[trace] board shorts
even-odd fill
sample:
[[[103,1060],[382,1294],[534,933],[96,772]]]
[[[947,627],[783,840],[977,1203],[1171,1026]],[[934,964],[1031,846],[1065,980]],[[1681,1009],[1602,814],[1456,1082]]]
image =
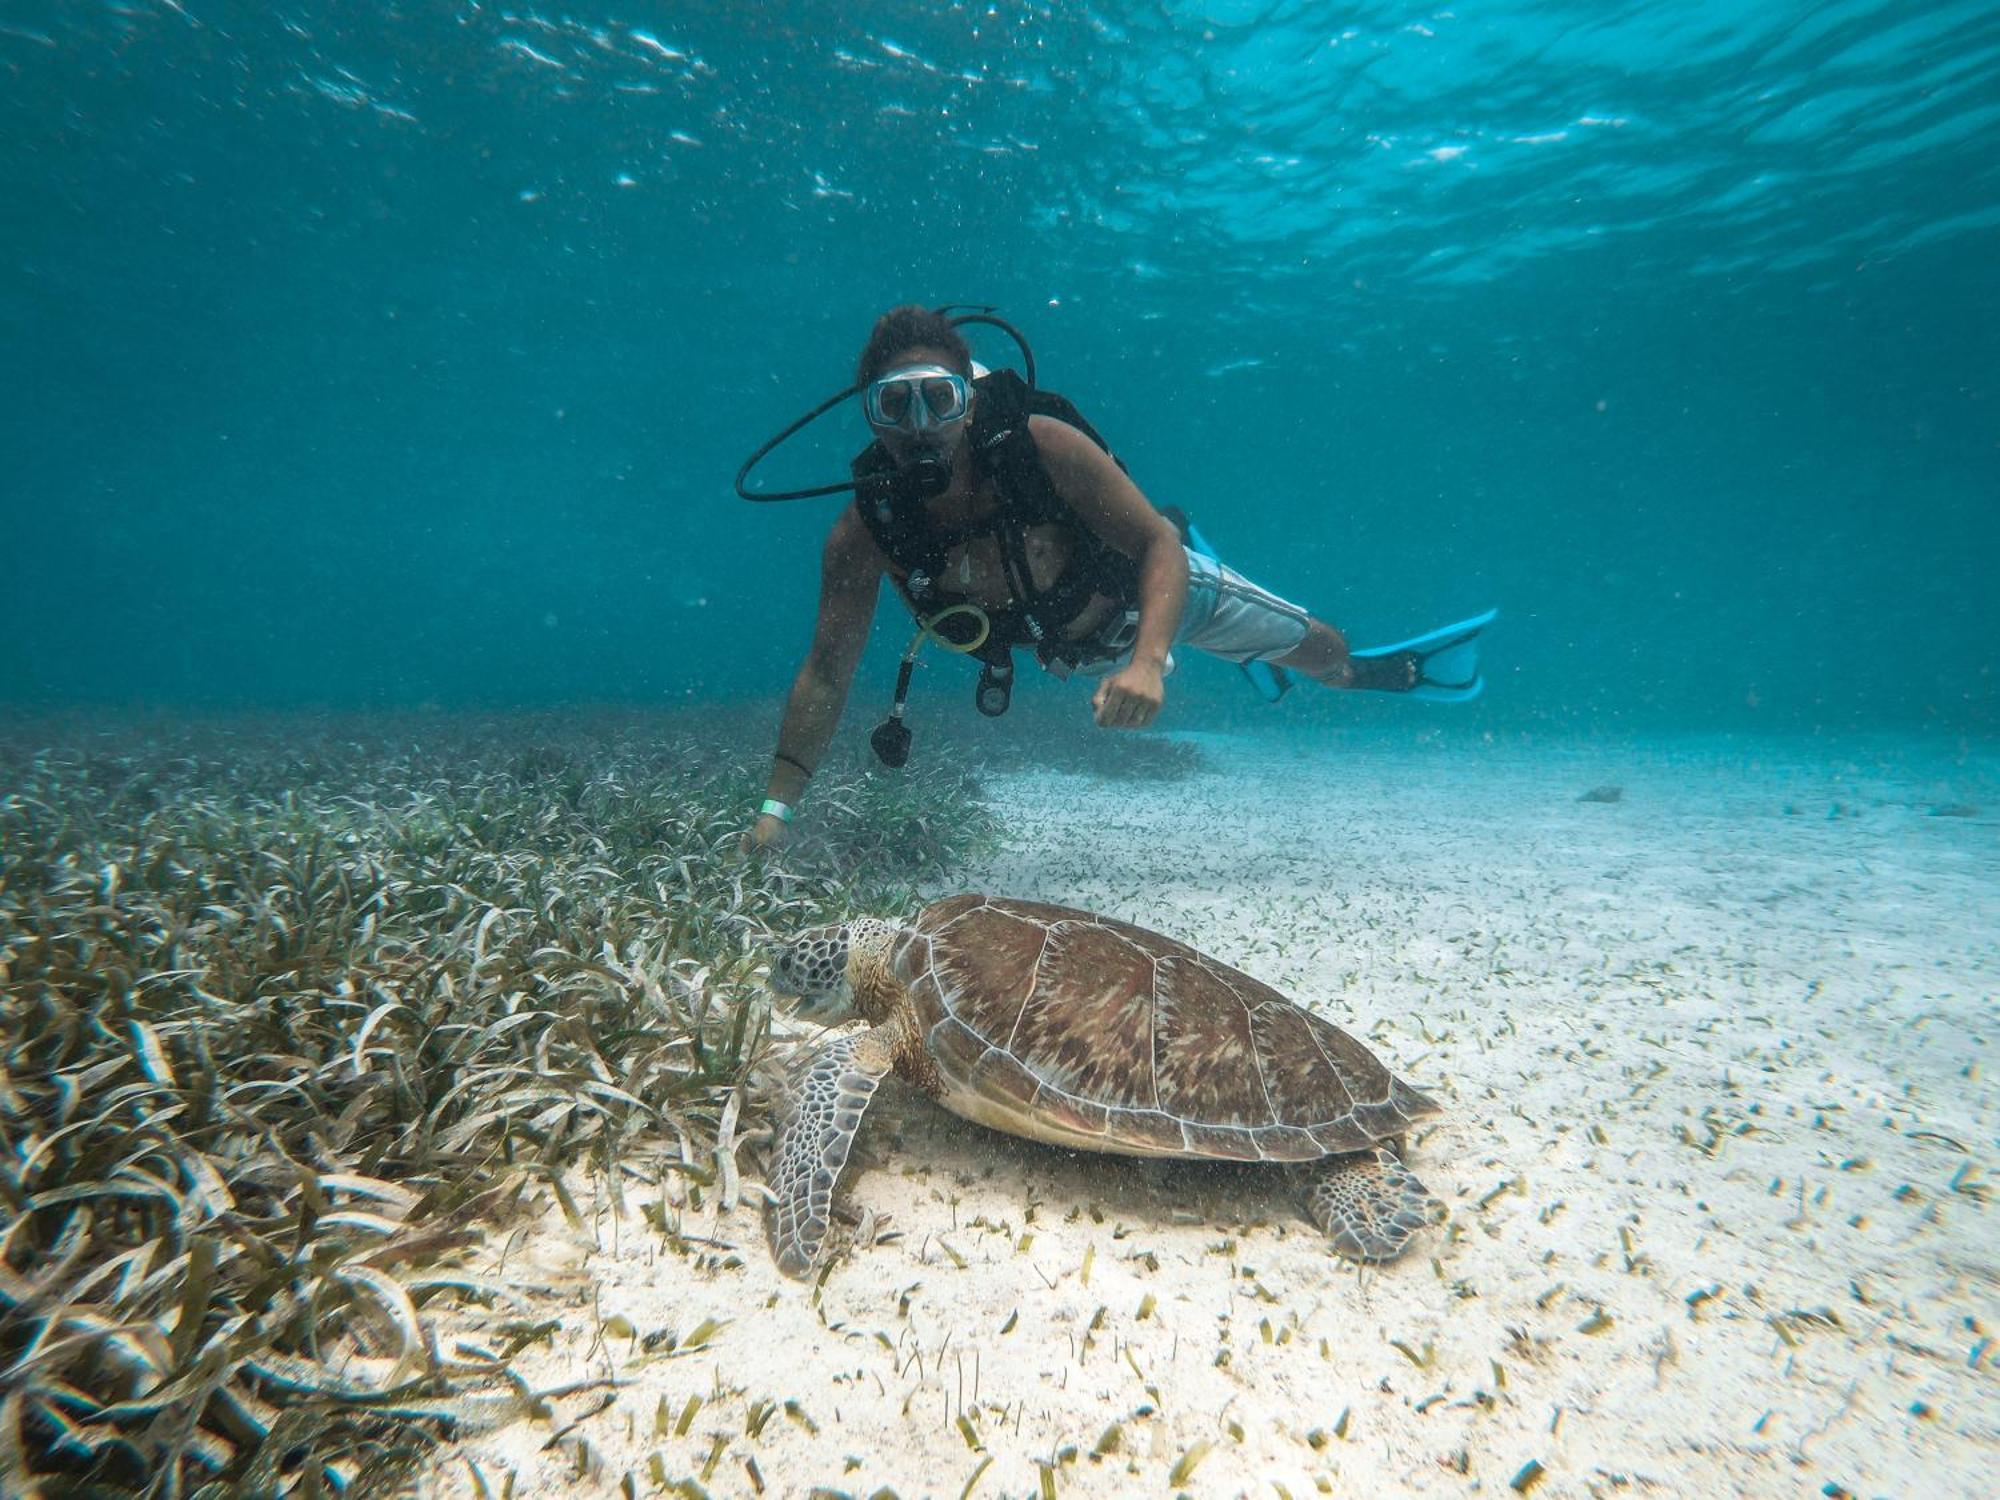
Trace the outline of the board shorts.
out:
[[[1185,548],[1189,572],[1188,597],[1174,645],[1196,649],[1230,662],[1271,661],[1289,654],[1305,638],[1311,622],[1309,611],[1274,594],[1208,556]],[[1075,669],[1080,675],[1099,676],[1118,670],[1128,662],[1138,628],[1139,612],[1134,608],[1108,622],[1092,639],[1112,655],[1084,663]],[[1170,654],[1166,670],[1174,668]]]

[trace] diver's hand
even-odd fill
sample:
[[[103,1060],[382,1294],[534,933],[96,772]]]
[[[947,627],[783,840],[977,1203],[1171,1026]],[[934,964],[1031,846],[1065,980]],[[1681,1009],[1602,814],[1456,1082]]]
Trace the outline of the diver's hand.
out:
[[[1164,702],[1164,677],[1161,668],[1135,660],[1106,677],[1100,683],[1093,697],[1092,704],[1095,721],[1100,728],[1143,728],[1149,726],[1159,714]]]
[[[772,814],[760,814],[752,826],[743,836],[741,842],[743,852],[774,851],[783,845],[789,832],[786,821]]]

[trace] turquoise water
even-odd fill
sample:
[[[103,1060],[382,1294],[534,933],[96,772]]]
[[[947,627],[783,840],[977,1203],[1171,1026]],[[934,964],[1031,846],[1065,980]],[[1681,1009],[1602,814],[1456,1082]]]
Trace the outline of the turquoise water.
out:
[[[6,352],[0,698],[16,705],[404,707],[769,698],[782,691],[810,633],[819,541],[839,501],[752,508],[731,496],[734,467],[770,431],[844,382],[873,315],[901,300],[993,303],[1033,339],[1044,382],[1081,403],[1157,502],[1189,509],[1232,563],[1369,642],[1500,606],[1485,700],[1465,710],[1293,697],[1275,715],[1449,714],[1468,726],[1994,729],[1994,575],[2000,556],[2000,156],[2000,15],[1988,4],[1304,4],[495,6],[17,0],[0,13],[0,337]],[[1232,669],[1195,661],[1175,678],[1168,722],[1184,729],[1243,717],[1250,701]],[[771,483],[834,478],[863,432],[852,414],[780,456]],[[885,606],[850,718],[872,720],[904,631]],[[948,667],[919,692],[959,697]]]

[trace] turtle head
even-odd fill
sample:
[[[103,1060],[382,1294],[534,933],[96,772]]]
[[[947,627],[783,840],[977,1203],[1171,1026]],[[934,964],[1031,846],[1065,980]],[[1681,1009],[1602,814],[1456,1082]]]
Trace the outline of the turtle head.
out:
[[[771,963],[769,985],[775,993],[800,1000],[799,1011],[817,1021],[836,1022],[850,1014],[856,1002],[856,979],[880,965],[886,958],[894,926],[876,919],[861,919],[853,922],[813,927],[776,946]]]

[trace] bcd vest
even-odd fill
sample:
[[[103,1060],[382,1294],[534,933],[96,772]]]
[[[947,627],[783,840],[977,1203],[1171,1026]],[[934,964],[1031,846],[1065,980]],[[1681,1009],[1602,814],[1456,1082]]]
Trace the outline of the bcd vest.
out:
[[[1137,565],[1083,524],[1050,482],[1029,427],[1030,415],[1052,416],[1080,430],[1109,455],[1108,445],[1067,397],[1031,388],[1012,370],[1002,369],[976,379],[968,447],[975,476],[991,479],[1001,502],[991,515],[947,526],[933,519],[924,500],[909,489],[881,441],[872,442],[852,463],[858,515],[893,568],[894,582],[913,615],[923,620],[967,599],[939,583],[950,550],[988,536],[995,538],[1011,597],[1005,607],[982,607],[989,623],[989,638],[977,656],[1002,661],[1011,647],[1034,647],[1043,659],[1088,660],[1106,653],[1088,641],[1063,641],[1061,632],[1096,594],[1129,609],[1137,602]],[[1045,589],[1036,587],[1027,553],[1027,531],[1038,524],[1061,524],[1073,537],[1071,555],[1059,576]]]

